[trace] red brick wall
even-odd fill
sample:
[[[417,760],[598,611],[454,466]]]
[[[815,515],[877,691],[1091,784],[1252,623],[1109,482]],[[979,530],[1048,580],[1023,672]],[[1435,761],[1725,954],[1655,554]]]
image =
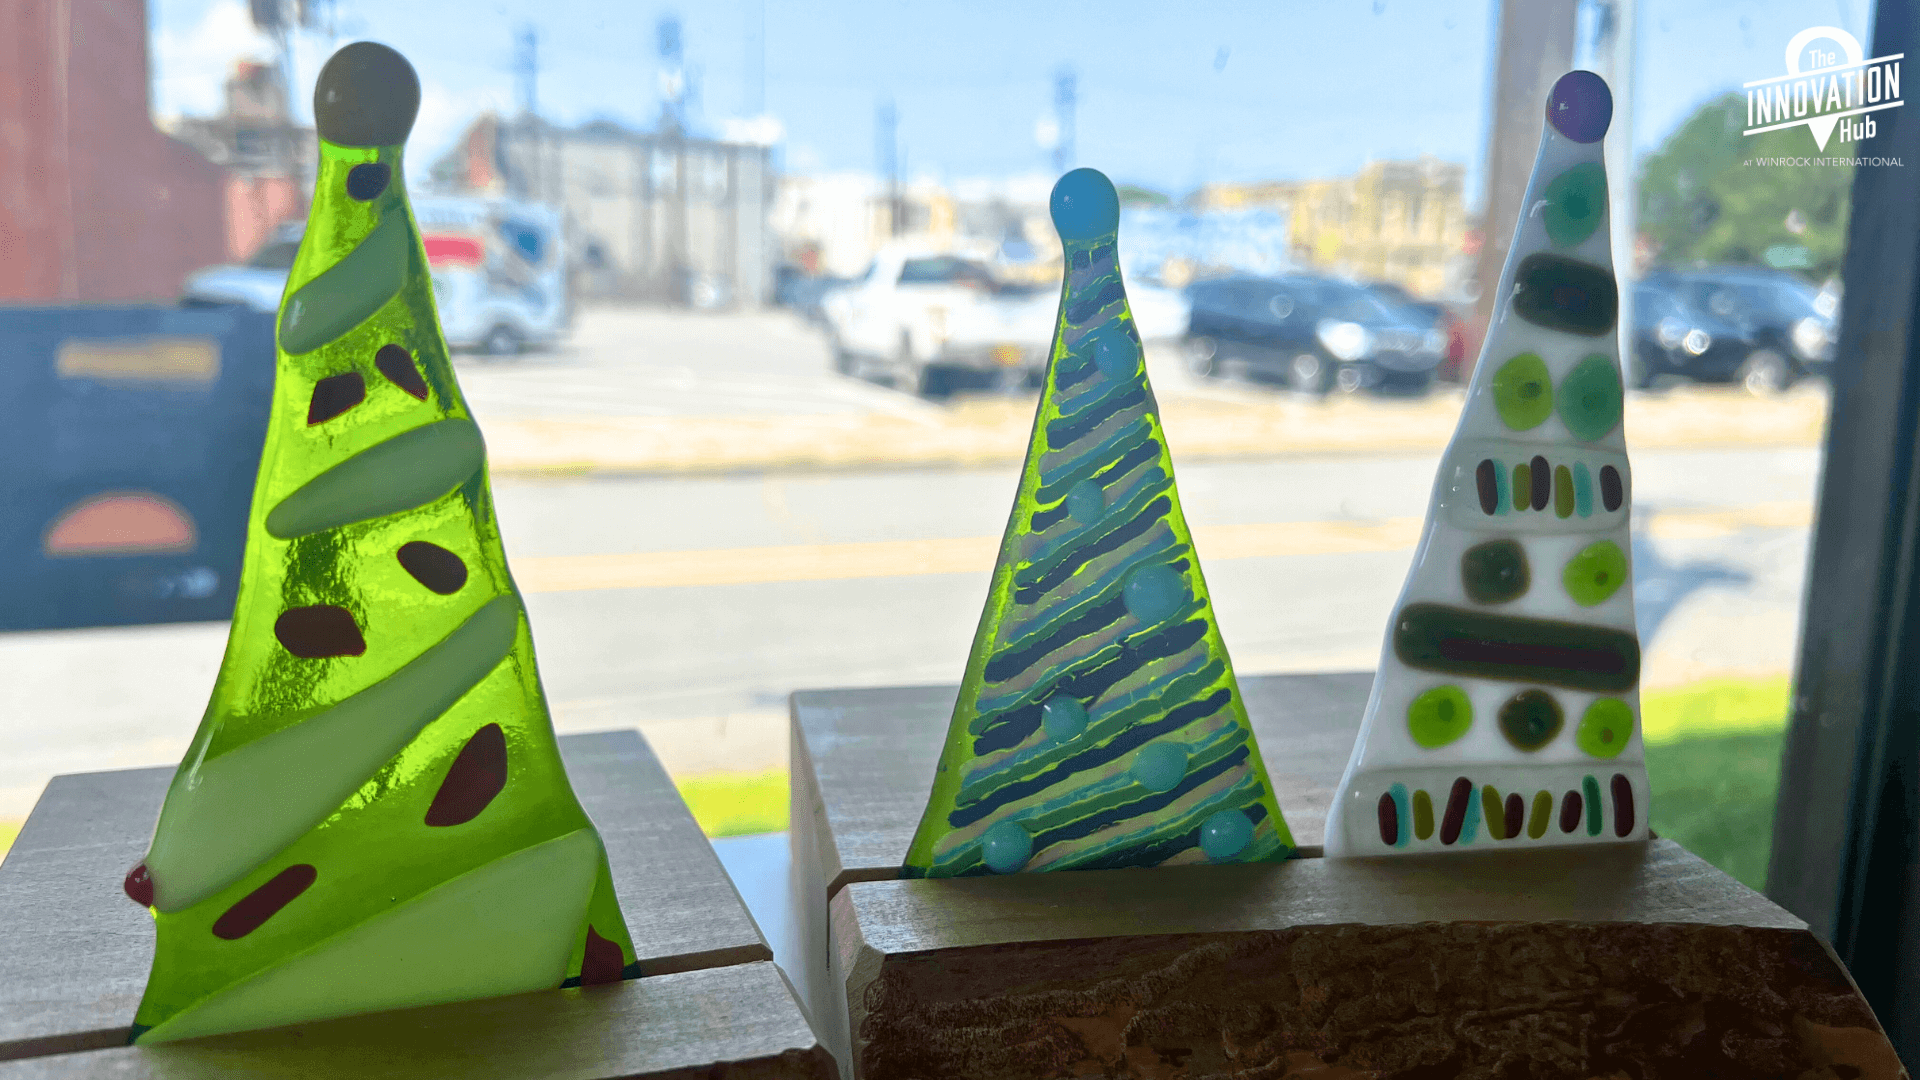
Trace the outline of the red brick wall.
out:
[[[172,299],[187,272],[224,260],[226,253],[223,195],[225,171],[153,128],[149,111],[146,0],[7,0],[0,8],[0,84],[0,301],[115,301]]]
[[[290,178],[274,176],[264,177],[247,177],[234,175],[226,183],[227,257],[229,261],[242,262],[252,256],[268,238],[275,227],[283,221],[301,218],[305,209],[300,190]]]

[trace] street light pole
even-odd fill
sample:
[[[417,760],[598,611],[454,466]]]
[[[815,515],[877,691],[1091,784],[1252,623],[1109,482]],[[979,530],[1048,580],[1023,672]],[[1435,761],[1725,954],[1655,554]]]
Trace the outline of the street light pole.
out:
[[[1617,322],[1623,378],[1628,386],[1636,385],[1641,372],[1634,351],[1633,281],[1637,276],[1637,180],[1633,159],[1633,126],[1635,87],[1635,11],[1638,0],[1596,0],[1598,23],[1594,52],[1596,68],[1607,78],[1613,95],[1613,117],[1610,135],[1604,147],[1605,164],[1609,181],[1609,215],[1612,255],[1616,274],[1623,281],[1618,304]]]
[[[1501,4],[1495,51],[1496,73],[1492,106],[1493,114],[1486,151],[1486,189],[1481,228],[1482,242],[1475,276],[1479,291],[1474,313],[1483,342],[1499,312],[1493,310],[1497,292],[1544,124],[1545,102],[1553,84],[1572,66],[1578,0],[1507,0]]]

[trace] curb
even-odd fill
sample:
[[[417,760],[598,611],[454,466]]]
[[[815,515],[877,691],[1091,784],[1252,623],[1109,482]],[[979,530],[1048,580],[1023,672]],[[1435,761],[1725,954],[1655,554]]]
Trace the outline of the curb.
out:
[[[877,414],[633,417],[483,421],[495,476],[560,479],[593,476],[694,476],[749,472],[818,472],[999,467],[1022,461],[1033,422],[1032,398],[968,399],[926,415]],[[1264,460],[1337,455],[1438,454],[1452,436],[1464,398],[1462,390],[1446,389],[1415,402],[1344,399],[1297,401],[1258,391],[1206,387],[1203,396],[1163,396],[1162,415],[1168,442],[1180,461]],[[1774,399],[1756,399],[1738,389],[1687,387],[1662,394],[1629,394],[1625,420],[1630,450],[1818,447],[1824,438],[1828,398],[1824,387],[1808,386]]]

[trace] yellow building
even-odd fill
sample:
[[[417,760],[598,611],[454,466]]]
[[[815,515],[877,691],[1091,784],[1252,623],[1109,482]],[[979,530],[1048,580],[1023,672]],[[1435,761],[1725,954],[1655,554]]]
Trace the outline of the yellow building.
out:
[[[1288,213],[1292,256],[1298,264],[1321,271],[1397,283],[1416,295],[1434,296],[1451,290],[1460,262],[1467,226],[1463,197],[1464,166],[1424,156],[1415,161],[1381,161],[1368,163],[1355,176],[1335,179],[1203,185],[1190,200],[1195,211],[1273,208]]]

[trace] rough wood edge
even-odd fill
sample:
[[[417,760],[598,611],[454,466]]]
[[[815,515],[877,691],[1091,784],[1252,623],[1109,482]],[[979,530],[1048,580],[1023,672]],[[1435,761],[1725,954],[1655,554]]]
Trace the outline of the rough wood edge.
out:
[[[1123,1027],[1129,1016],[1089,1011],[1084,1005],[1065,1014],[1078,1019],[1066,1020],[1056,1013],[1026,1016],[1038,999],[1054,998],[1063,991],[1054,978],[1046,988],[1018,989],[1035,963],[1047,971],[1060,969],[1063,955],[1098,964],[1098,954],[1118,948],[1128,961],[1073,987],[1105,992],[1111,1004],[1112,982],[1128,978],[1126,967],[1167,974],[1212,954],[1271,949],[1273,933],[1254,929],[1203,933],[1147,934],[1129,938],[1058,939],[1002,946],[975,946],[886,954],[863,942],[839,942],[836,951],[836,981],[844,980],[849,1019],[845,1042],[836,1042],[835,1058],[847,1062],[842,1071],[847,1080],[861,1080],[874,1075],[870,1054],[878,1043],[874,1032],[867,1030],[878,1018],[902,1019],[897,1006],[888,1010],[881,989],[903,974],[924,984],[929,966],[940,971],[945,982],[948,962],[959,961],[961,969],[951,977],[964,979],[1000,965],[1002,987],[990,976],[974,991],[949,1000],[943,993],[935,996],[945,1006],[959,1005],[984,1022],[987,1017],[1001,1016],[1010,1027],[1000,1032],[1007,1037],[1031,1031],[1035,1023],[1045,1028],[1060,1023],[1083,1037],[1104,1031],[1110,1039],[1121,1034],[1107,1022]],[[1798,954],[1812,968],[1783,988],[1851,996],[1859,1014],[1849,1023],[1791,1010],[1789,1034],[1796,1034],[1812,1063],[1854,1064],[1857,1071],[1837,1073],[1869,1080],[1909,1080],[1909,1074],[1888,1041],[1884,1028],[1830,948],[1808,929],[1776,927],[1734,928],[1710,924],[1553,922],[1447,923],[1425,922],[1393,928],[1328,922],[1293,928],[1298,938],[1288,951],[1319,941],[1321,948],[1312,950],[1327,956],[1326,942],[1360,934],[1360,942],[1384,932],[1404,931],[1417,935],[1443,933],[1450,925],[1503,940],[1506,934],[1531,930],[1553,938],[1563,933],[1578,943],[1616,927],[1641,935],[1661,936],[1663,932],[1698,933],[1710,948],[1716,937],[1730,930],[1747,936],[1762,953]],[[1305,1045],[1295,1045],[1288,1055],[1289,1076],[1299,1075],[1358,1076],[1375,1074],[1366,1071],[1350,1072],[1306,1050],[1315,1042],[1310,1038]],[[932,1075],[1055,1076],[1055,1071],[994,1070],[989,1074],[962,1067],[933,1070]],[[1727,1006],[1729,990],[1725,987],[1683,1000]],[[1164,1075],[1150,1064],[1162,1047],[1156,1042],[1136,1048],[1153,1051],[1141,1072],[1125,1071],[1125,1075]],[[1650,1016],[1673,1007],[1659,993],[1642,1008]],[[1556,1012],[1552,993],[1539,1003],[1542,1016]],[[1253,1069],[1244,1075],[1269,1075],[1256,1061],[1242,1064]],[[1697,1072],[1659,1070],[1650,1075],[1705,1075]],[[1192,1048],[1177,1038],[1170,1043],[1178,1050]],[[1831,1076],[1835,1073],[1817,1070],[1802,1076]],[[1130,1042],[1117,1044],[1131,1060]],[[991,1028],[983,1035],[974,1035],[993,1043]],[[1073,1066],[1077,1071],[1092,1063],[1082,1060]],[[1094,1030],[1082,1032],[1080,1022],[1089,1023]],[[1123,990],[1118,1005],[1132,996]],[[958,1031],[975,1030],[964,1021]],[[1602,989],[1616,985],[1607,980],[1599,984]],[[1371,1025],[1375,1032],[1392,1028]],[[894,1046],[913,1045],[894,1039]],[[1087,1050],[1100,1049],[1089,1042]]]
[[[748,963],[774,960],[771,950],[765,943],[755,945],[730,947],[677,955],[656,963],[641,963],[642,977],[647,977],[737,966]]]
[[[751,1047],[756,1056],[719,1059],[644,1071],[594,1073],[608,1080],[774,1080],[805,1077],[820,1080],[837,1075],[837,1064],[812,1025],[798,1009],[791,986],[775,964],[766,962],[689,973],[695,982],[635,980],[609,987],[559,989],[386,1011],[177,1042],[157,1047],[130,1047],[121,1042],[77,1052],[0,1063],[0,1080],[118,1075],[152,1077],[227,1075],[233,1069],[258,1078],[282,1074],[278,1058],[287,1057],[286,1071],[305,1077],[324,1075],[309,1056],[348,1044],[411,1048],[424,1035],[426,1043],[454,1044],[475,1028],[523,1056],[537,1057],[540,1037],[562,1038],[585,1022],[610,1034],[613,1046],[644,1047],[649,997],[693,993],[695,1000],[668,1017],[666,1031],[689,1014],[702,1015],[705,1038],[734,1029],[734,1011],[708,995],[747,995],[737,1000],[782,1010],[782,1001],[800,1025],[778,1018],[780,1037],[762,1042],[795,1041],[786,1047]],[[436,1069],[437,1055],[415,1063],[420,1075],[481,1075],[468,1061]],[[531,1023],[519,1034],[515,1018]],[[149,1054],[177,1059],[155,1062]]]
[[[125,1046],[133,1033],[130,1024],[114,1028],[105,1028],[0,1042],[0,1062]]]

